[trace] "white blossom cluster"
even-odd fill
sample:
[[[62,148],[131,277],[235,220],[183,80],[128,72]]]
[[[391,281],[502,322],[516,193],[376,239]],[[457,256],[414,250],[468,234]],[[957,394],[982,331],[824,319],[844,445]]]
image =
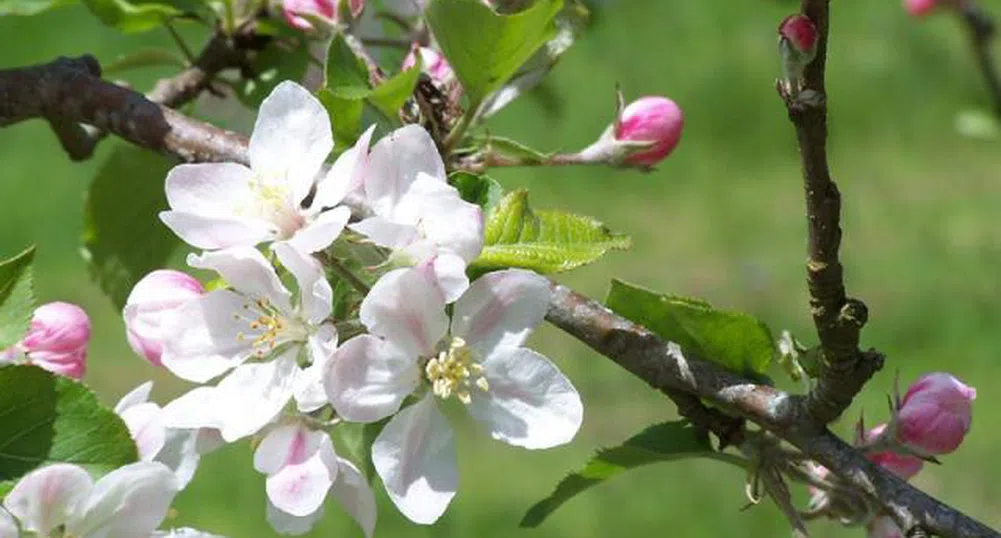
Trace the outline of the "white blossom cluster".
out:
[[[582,423],[582,402],[572,383],[545,357],[522,345],[543,318],[549,302],[549,283],[533,272],[512,269],[488,273],[470,283],[466,269],[482,250],[484,222],[479,206],[465,201],[447,181],[445,167],[431,137],[416,124],[391,132],[370,148],[371,128],[324,172],[334,142],[327,111],[305,88],[285,81],[263,102],[249,144],[250,167],[232,163],[186,164],[171,169],[165,184],[170,210],[160,214],[164,223],[188,244],[202,251],[188,255],[188,265],[217,273],[221,283],[166,308],[168,291],[140,282],[124,310],[133,348],[156,349],[158,362],[173,374],[198,386],[162,407],[149,401],[150,383],[125,396],[116,409],[136,439],[146,471],[162,478],[168,499],[192,478],[200,455],[224,443],[255,438],[254,468],[266,475],[267,518],[279,533],[304,534],[321,517],[326,499],[334,497],[370,536],[377,520],[375,496],[358,465],[337,454],[331,434],[342,423],[387,421],[371,447],[371,462],[392,502],[411,521],[429,525],[441,516],[456,493],[458,483],[453,432],[440,408],[446,404],[464,408],[496,439],[533,450],[569,443]],[[351,320],[333,318],[334,290],[326,273],[332,263],[347,272],[336,245],[376,250],[382,261],[360,269],[372,286],[354,282],[364,294]],[[361,209],[344,205],[347,198],[362,200]]]

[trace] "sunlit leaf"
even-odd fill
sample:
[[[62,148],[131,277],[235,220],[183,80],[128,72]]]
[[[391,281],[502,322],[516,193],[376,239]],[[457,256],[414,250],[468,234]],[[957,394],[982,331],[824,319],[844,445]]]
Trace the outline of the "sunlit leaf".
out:
[[[35,305],[32,265],[34,257],[34,247],[30,247],[19,254],[0,263],[0,350],[7,348],[19,341],[28,330]]]

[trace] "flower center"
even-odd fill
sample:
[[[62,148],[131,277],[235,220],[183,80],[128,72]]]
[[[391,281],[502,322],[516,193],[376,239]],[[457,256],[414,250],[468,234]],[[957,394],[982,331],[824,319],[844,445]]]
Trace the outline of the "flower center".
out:
[[[251,303],[243,304],[244,313],[234,313],[234,319],[247,323],[250,331],[238,333],[237,340],[242,342],[249,340],[255,356],[261,358],[273,352],[279,344],[290,341],[305,340],[308,335],[301,324],[295,323],[287,318],[266,299],[258,299]]]
[[[483,369],[482,365],[474,361],[474,354],[463,339],[458,337],[453,337],[447,350],[441,351],[438,356],[429,360],[425,368],[425,372],[435,395],[443,399],[447,399],[454,394],[464,404],[469,404],[471,400],[471,391],[474,386],[485,392],[490,388],[486,379],[483,375]]]
[[[250,187],[255,196],[253,203],[253,209],[247,212],[266,220],[276,225],[280,239],[286,239],[290,237],[305,224],[305,218],[290,201],[288,187],[276,181],[268,181],[258,176],[251,182]]]

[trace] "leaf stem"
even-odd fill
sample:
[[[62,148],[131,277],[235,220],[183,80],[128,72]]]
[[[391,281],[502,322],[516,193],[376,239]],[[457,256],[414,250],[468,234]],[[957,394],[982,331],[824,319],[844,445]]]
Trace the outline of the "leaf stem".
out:
[[[335,258],[325,253],[320,252],[319,257],[324,265],[329,268],[357,291],[363,295],[367,295],[370,291],[370,287]]]

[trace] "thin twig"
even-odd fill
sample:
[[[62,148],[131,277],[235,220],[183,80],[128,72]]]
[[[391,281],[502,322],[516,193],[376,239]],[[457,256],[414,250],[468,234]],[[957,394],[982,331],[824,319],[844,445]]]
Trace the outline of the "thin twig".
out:
[[[846,409],[874,372],[882,366],[882,356],[875,352],[862,353],[859,349],[860,330],[869,317],[866,306],[862,301],[847,297],[843,279],[843,267],[839,259],[841,195],[829,171],[826,149],[827,133],[827,97],[825,87],[825,69],[828,40],[829,0],[802,0],[802,13],[814,23],[819,35],[815,60],[805,69],[803,90],[794,95],[783,95],[789,116],[795,127],[801,160],[807,211],[808,247],[807,269],[811,311],[821,345],[823,358],[821,374],[807,400],[807,413],[819,424],[825,424],[837,418]]]
[[[364,296],[369,293],[370,287],[334,257],[322,252],[317,254],[322,264],[330,269],[357,291]]]
[[[993,52],[991,48],[996,34],[996,25],[992,18],[973,0],[959,0],[955,6],[959,14],[967,27],[976,59],[989,90],[993,109],[999,120],[1001,120],[1001,77],[998,72]]]

